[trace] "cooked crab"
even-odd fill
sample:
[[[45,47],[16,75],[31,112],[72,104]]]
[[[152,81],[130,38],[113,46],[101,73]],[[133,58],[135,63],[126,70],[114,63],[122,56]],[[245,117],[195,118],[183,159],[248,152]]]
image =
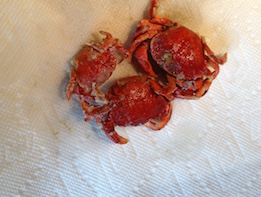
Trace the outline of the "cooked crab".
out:
[[[158,75],[153,71],[152,62],[158,65],[176,80],[177,89],[174,93],[175,97],[186,98],[199,98],[207,92],[213,80],[215,79],[219,72],[219,64],[225,64],[227,57],[227,53],[221,56],[216,56],[210,49],[203,38],[200,37],[191,30],[183,26],[179,26],[177,23],[165,18],[157,18],[154,14],[158,6],[158,0],[153,0],[149,11],[150,19],[144,19],[137,24],[136,32],[132,41],[130,49],[130,61],[132,58],[133,53],[139,64],[144,70],[145,72],[154,77]]]
[[[70,82],[67,88],[67,95],[68,101],[72,95],[79,95],[83,96],[87,100],[94,100],[98,101],[105,102],[105,98],[103,93],[99,91],[98,87],[104,83],[111,75],[115,69],[117,64],[121,62],[125,58],[128,56],[128,51],[124,47],[119,41],[118,39],[113,39],[110,33],[102,31],[99,32],[107,37],[100,43],[95,43],[87,44],[75,57],[72,62],[73,66],[71,69],[71,75]],[[118,63],[117,61],[117,53],[121,53],[123,57]]]
[[[119,135],[115,130],[115,126],[131,126],[143,125],[154,130],[158,130],[162,128],[166,125],[169,120],[171,116],[171,111],[172,107],[168,99],[168,95],[165,95],[162,91],[162,86],[151,78],[146,76],[136,76],[132,77],[129,77],[118,80],[110,89],[107,96],[109,103],[102,106],[95,106],[91,105],[83,99],[81,100],[82,107],[86,116],[85,120],[95,119],[98,124],[102,124],[104,132],[108,138],[112,141],[116,143],[123,144],[127,143],[127,139]]]

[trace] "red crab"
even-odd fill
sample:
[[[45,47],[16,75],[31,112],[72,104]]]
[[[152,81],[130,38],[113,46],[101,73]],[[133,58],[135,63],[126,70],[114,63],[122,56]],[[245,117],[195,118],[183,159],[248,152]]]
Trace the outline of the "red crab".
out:
[[[153,15],[158,6],[158,0],[152,0],[152,1],[149,11],[150,20],[142,20],[137,25],[136,31],[130,49],[130,61],[131,61],[133,53],[137,60],[144,70],[145,72],[154,77],[157,77],[151,65],[152,62],[155,63],[166,71],[169,75],[173,76],[176,81],[177,88],[174,95],[181,98],[198,98],[204,95],[208,90],[213,80],[215,79],[219,72],[219,64],[225,64],[227,57],[227,53],[219,57],[214,55],[203,39],[199,37],[196,33],[185,27],[179,25],[165,18],[158,18]],[[149,61],[148,50],[153,60],[154,61]]]
[[[67,97],[69,101],[71,95],[74,94],[83,96],[87,100],[99,100],[101,101],[105,99],[103,93],[99,92],[98,87],[104,83],[111,75],[115,69],[117,64],[117,59],[116,52],[120,52],[123,57],[120,62],[128,56],[128,52],[123,45],[119,43],[118,39],[113,39],[110,33],[102,31],[99,32],[107,37],[100,43],[87,44],[75,57],[72,62],[73,66],[71,70],[71,75],[70,82],[67,88]]]
[[[126,126],[130,125],[135,126],[142,124],[146,125],[145,126],[154,130],[158,130],[162,128],[166,125],[169,120],[171,116],[171,110],[172,108],[169,101],[162,92],[160,94],[158,90],[162,90],[161,84],[159,84],[151,78],[146,76],[135,76],[121,79],[114,84],[110,89],[107,95],[108,97],[108,103],[101,106],[96,106],[91,105],[83,99],[81,101],[82,107],[86,116],[86,121],[95,118],[97,123],[101,123],[103,125],[103,129],[107,137],[112,141],[116,143],[123,144],[127,143],[128,140],[118,135],[114,128],[116,126]]]

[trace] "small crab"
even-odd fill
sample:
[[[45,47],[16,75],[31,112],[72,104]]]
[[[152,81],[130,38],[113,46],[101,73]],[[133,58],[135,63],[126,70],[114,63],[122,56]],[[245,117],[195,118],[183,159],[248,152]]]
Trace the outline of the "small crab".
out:
[[[199,37],[196,33],[185,27],[179,25],[166,18],[159,18],[155,17],[154,13],[158,6],[158,0],[152,0],[149,12],[150,19],[140,21],[137,25],[136,32],[133,38],[130,50],[130,62],[134,53],[136,59],[145,72],[154,77],[158,75],[154,72],[151,64],[154,63],[163,69],[176,80],[177,89],[174,94],[175,97],[184,98],[199,98],[207,92],[213,80],[215,79],[219,72],[219,64],[225,64],[227,57],[227,52],[222,56],[215,56],[206,43],[204,39]],[[153,60],[151,61],[148,55],[148,52]]]
[[[104,83],[111,75],[115,69],[117,64],[117,59],[116,52],[120,52],[123,57],[119,62],[119,63],[128,56],[128,50],[126,50],[122,44],[120,44],[118,39],[113,39],[110,33],[102,31],[99,32],[107,37],[100,43],[87,44],[75,57],[72,62],[73,66],[71,69],[71,75],[69,84],[67,87],[67,97],[69,101],[72,94],[73,95],[79,95],[83,96],[87,100],[95,100],[99,99],[101,100],[105,100],[104,94],[98,90],[98,87]]]
[[[172,108],[167,95],[166,98],[162,90],[162,86],[151,78],[147,76],[132,76],[134,77],[129,77],[118,80],[109,90],[107,97],[109,102],[101,106],[95,106],[91,105],[83,99],[81,101],[82,107],[84,112],[86,116],[85,120],[96,119],[97,124],[101,123],[104,131],[107,137],[112,141],[119,144],[125,144],[128,140],[117,133],[114,128],[116,126],[128,126],[130,125],[135,126],[143,124],[143,125],[154,130],[158,130],[162,128],[166,125],[169,120],[171,116],[171,112]]]

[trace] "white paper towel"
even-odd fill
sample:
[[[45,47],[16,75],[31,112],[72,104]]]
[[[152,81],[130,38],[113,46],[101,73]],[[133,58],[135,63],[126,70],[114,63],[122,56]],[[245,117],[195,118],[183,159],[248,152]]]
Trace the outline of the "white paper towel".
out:
[[[116,127],[117,131],[130,140],[126,146],[115,145],[108,140],[94,122],[86,123],[80,105],[75,101],[66,101],[66,88],[69,78],[67,71],[71,59],[84,43],[96,39],[99,30],[107,31],[120,40],[128,47],[135,30],[136,23],[146,16],[150,1],[127,0],[57,1],[47,0],[29,1],[12,0],[0,2],[0,117],[0,196],[261,196],[261,190],[261,35],[261,0],[245,0],[213,0],[191,1],[160,0],[160,5],[157,15],[168,17],[204,36],[211,49],[217,53],[228,52],[228,62],[221,68],[220,73],[205,96],[198,100],[185,100],[177,99],[173,101],[173,113],[170,121],[165,128],[157,132],[152,131],[143,126],[135,127]],[[127,76],[136,74],[136,70],[125,60],[117,68],[111,79],[112,81]]]

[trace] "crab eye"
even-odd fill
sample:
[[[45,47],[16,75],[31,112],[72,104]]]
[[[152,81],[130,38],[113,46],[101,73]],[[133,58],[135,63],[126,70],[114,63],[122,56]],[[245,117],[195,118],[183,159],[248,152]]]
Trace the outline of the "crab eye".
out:
[[[162,57],[161,59],[167,63],[168,63],[168,64],[173,62],[172,58],[172,54],[170,53],[165,53]]]

